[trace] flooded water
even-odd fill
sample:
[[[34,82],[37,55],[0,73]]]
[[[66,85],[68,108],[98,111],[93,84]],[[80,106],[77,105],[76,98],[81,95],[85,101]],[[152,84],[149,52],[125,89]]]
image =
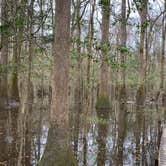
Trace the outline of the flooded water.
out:
[[[24,166],[37,165],[37,163],[42,155],[43,154],[45,145],[47,140],[48,124],[48,106],[45,102],[45,105],[41,104],[44,102],[39,101],[38,104],[27,105],[26,102],[24,105],[20,105],[20,107],[11,108],[7,109],[1,109],[0,114],[0,166]]]
[[[77,158],[78,166],[115,166],[119,165],[128,166],[139,165],[143,166],[145,165],[154,166],[158,158],[158,148],[160,144],[161,133],[162,127],[166,119],[166,108],[160,108],[155,105],[148,105],[143,109],[138,110],[133,103],[128,103],[127,105],[121,104],[117,101],[114,101],[110,110],[101,110],[106,112],[103,114],[93,109],[86,116],[83,111],[81,113],[71,108],[71,124],[70,122],[71,130],[71,141],[74,153]],[[49,105],[46,98],[46,101],[42,102],[40,100],[30,106],[20,105],[19,108],[14,108],[0,111],[0,165],[15,166],[23,166],[38,165],[38,162],[42,157],[47,140],[47,136],[49,128]]]

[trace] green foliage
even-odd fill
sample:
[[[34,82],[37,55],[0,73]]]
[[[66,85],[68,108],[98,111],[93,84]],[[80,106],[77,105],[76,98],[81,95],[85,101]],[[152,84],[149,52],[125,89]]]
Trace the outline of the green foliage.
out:
[[[99,6],[104,7],[111,5],[110,4],[110,0],[100,0],[99,2]]]
[[[40,54],[44,53],[45,49],[41,47],[39,48],[35,48],[34,53],[36,54]]]
[[[110,42],[109,42],[102,44],[101,47],[100,47],[102,52],[104,53],[108,53],[111,49],[111,47]]]
[[[15,21],[15,25],[18,29],[19,28],[24,26],[25,19],[20,17],[16,17]]]
[[[141,32],[144,32],[148,26],[149,25],[149,21],[144,21],[144,22],[141,26]]]
[[[119,50],[122,54],[127,54],[125,55],[131,56],[132,54],[132,53],[128,47],[122,46],[118,48]]]
[[[3,24],[1,25],[0,26],[0,35],[4,34],[8,34],[9,32],[9,28],[10,28],[9,24]]]

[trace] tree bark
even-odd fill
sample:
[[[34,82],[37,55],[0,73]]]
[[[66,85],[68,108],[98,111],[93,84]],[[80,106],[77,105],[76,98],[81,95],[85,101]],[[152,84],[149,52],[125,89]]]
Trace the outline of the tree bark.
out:
[[[82,90],[83,92],[81,84],[82,82],[82,65],[81,48],[81,22],[80,15],[81,5],[80,7],[81,3],[80,0],[77,0],[76,5],[77,9],[76,10],[76,31],[77,37],[76,35],[77,41],[76,46],[77,54],[77,58],[76,75],[76,79],[75,96],[75,103],[78,111],[81,112],[82,108]]]
[[[53,54],[54,58],[53,83],[52,88],[53,92],[52,94],[51,117],[51,122],[49,131],[48,136],[46,148],[43,156],[41,160],[39,165],[46,166],[44,165],[53,166],[64,166],[67,162],[69,166],[72,166],[76,165],[71,148],[69,141],[69,130],[70,132],[69,126],[68,115],[69,111],[68,106],[68,84],[69,66],[69,62],[70,40],[70,30],[71,0],[56,0],[56,11],[55,16],[56,14],[55,25],[56,25],[55,30],[55,38],[54,49]]]
[[[126,96],[126,83],[125,79],[126,75],[125,66],[126,52],[122,50],[126,48],[126,44],[127,36],[126,25],[127,21],[126,16],[126,0],[122,0],[121,9],[121,50],[121,80],[122,82],[120,88],[120,100],[119,109],[120,107],[118,118],[118,132],[117,149],[117,164],[115,165],[119,166],[123,165],[123,151],[124,141],[126,134],[126,119],[127,115]]]
[[[15,22],[14,21],[13,28],[15,34],[13,38],[14,39],[13,50],[13,68],[11,82],[11,88],[10,97],[15,100],[19,101],[19,95],[18,80],[18,74],[19,58],[19,44],[22,44],[17,41],[19,40],[18,33],[18,28]],[[11,14],[16,15],[16,13],[18,5],[18,0],[14,3],[15,2],[12,2],[11,7],[12,9]]]
[[[1,53],[1,57],[0,61],[2,72],[1,70],[0,85],[0,107],[4,107],[7,103],[8,89],[8,85],[7,72],[8,56],[8,29],[7,29],[3,32],[2,33],[1,40],[2,44]],[[2,24],[4,27],[7,25],[7,8],[6,1],[4,0],[1,2],[2,4],[1,12]]]
[[[140,16],[141,21],[140,36],[140,42],[139,51],[138,74],[138,87],[136,97],[136,104],[139,106],[143,106],[145,101],[145,71],[146,73],[145,66],[145,35],[147,27],[147,12],[148,0],[142,0],[139,2],[135,0],[134,1],[135,3],[139,14]]]
[[[127,52],[122,50],[126,50],[126,46],[127,34],[126,26],[127,22],[126,15],[126,0],[122,0],[121,13],[121,47],[120,51],[122,52],[120,52],[121,58],[121,77],[120,96],[119,94],[120,98],[120,102],[124,103],[125,101],[126,103],[126,73],[125,66],[126,58],[126,54]]]
[[[108,71],[107,56],[107,46],[109,42],[109,32],[110,14],[110,0],[105,1],[103,0],[101,1],[102,9],[102,23],[101,27],[102,33],[102,39],[101,43],[102,47],[102,60],[101,69],[100,78],[99,93],[97,101],[97,107],[109,107],[109,90],[108,85],[109,87],[109,82],[108,77],[109,79],[108,73],[109,75]]]
[[[166,39],[166,13],[163,14],[162,25],[162,43],[161,58],[161,64],[160,75],[161,81],[160,86],[160,90],[162,93],[162,102],[163,106],[166,106],[166,90],[163,89],[166,88],[165,86],[164,88],[165,78],[165,72],[164,74],[165,70],[164,72],[165,62],[165,47],[166,41],[165,43]],[[166,9],[166,0],[165,1],[165,11]]]

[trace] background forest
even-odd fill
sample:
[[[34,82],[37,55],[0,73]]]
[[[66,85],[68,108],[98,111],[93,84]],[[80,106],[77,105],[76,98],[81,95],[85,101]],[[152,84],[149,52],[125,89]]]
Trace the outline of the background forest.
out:
[[[4,143],[5,155],[0,158],[0,162],[11,165],[72,166],[77,165],[90,166],[117,165],[115,166],[125,165],[125,140],[131,131],[134,135],[133,157],[127,153],[131,163],[138,165],[154,164],[158,159],[161,135],[161,126],[165,122],[166,112],[166,81],[165,77],[166,69],[165,54],[166,42],[166,0],[66,0],[0,0],[0,95],[0,120],[4,126],[8,125],[8,131],[3,126],[2,133],[6,133],[2,140],[12,138],[14,144],[10,155],[8,145]],[[94,155],[90,155],[88,148],[95,139],[98,149]],[[154,153],[147,152],[146,143],[154,146]],[[148,132],[151,121],[154,122],[154,134]],[[111,137],[113,146],[108,149],[108,137]],[[132,114],[130,124],[128,120],[128,114]],[[109,130],[110,120],[113,127]],[[153,112],[146,115],[149,109]],[[95,158],[92,162],[88,157]],[[33,141],[37,143],[32,148]],[[133,131],[129,126],[134,125]],[[92,140],[90,134],[95,135]],[[43,129],[45,134],[45,140],[43,136]],[[15,153],[14,159],[10,157]],[[151,120],[145,122],[151,116]],[[109,159],[106,155],[109,151]],[[18,119],[14,124],[14,119]],[[90,150],[95,151],[95,147]],[[36,132],[36,136],[32,135]]]

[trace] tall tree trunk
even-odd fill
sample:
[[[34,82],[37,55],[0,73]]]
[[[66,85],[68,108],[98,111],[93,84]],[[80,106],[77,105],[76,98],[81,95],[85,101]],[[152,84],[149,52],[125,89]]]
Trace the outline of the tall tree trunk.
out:
[[[13,50],[13,69],[12,73],[11,86],[11,93],[10,95],[12,99],[20,101],[19,100],[19,96],[18,81],[18,73],[19,57],[18,59],[19,55],[18,54],[19,52],[18,47],[19,49],[18,44],[18,28],[15,22],[14,21],[14,26],[13,24],[15,34],[13,38],[14,39]],[[12,9],[11,14],[15,15],[17,14],[18,0],[14,3],[13,1],[11,5]]]
[[[55,30],[55,34],[54,53],[53,51],[54,59],[54,65],[53,76],[54,76],[52,88],[53,91],[52,96],[51,117],[51,122],[49,131],[48,136],[46,148],[43,156],[41,160],[40,165],[45,166],[45,165],[52,166],[65,166],[67,161],[69,166],[74,166],[75,162],[69,141],[69,130],[70,132],[69,126],[68,115],[69,111],[68,106],[68,84],[69,66],[69,62],[70,40],[70,18],[71,10],[70,8],[71,4],[71,0],[56,0],[56,11],[55,16],[56,14],[55,25],[56,25]]]
[[[134,0],[135,3],[139,14],[140,16],[141,21],[140,36],[140,41],[139,52],[139,56],[138,73],[138,87],[136,97],[136,104],[139,106],[143,106],[145,101],[145,37],[147,26],[147,12],[148,0],[142,0],[138,2],[139,1]]]
[[[82,65],[81,48],[81,20],[80,16],[81,2],[82,1],[78,0],[76,2],[76,36],[77,41],[76,45],[77,55],[76,78],[76,84],[74,98],[75,96],[75,107],[73,113],[73,119],[74,123],[73,127],[74,129],[73,133],[74,139],[74,153],[76,158],[77,158],[78,146],[79,133],[80,123],[80,116],[82,109],[82,94],[83,90],[81,85],[82,81]]]
[[[12,74],[11,87],[11,98],[17,100],[19,100],[19,96],[18,81],[18,43],[17,36],[14,37],[15,42],[13,48],[13,70]]]
[[[126,55],[126,51],[123,50],[126,50],[126,45],[127,35],[126,26],[127,22],[126,15],[126,0],[122,0],[121,13],[121,47],[120,51],[122,52],[120,52],[121,58],[121,80],[122,84],[121,82],[120,96],[119,94],[120,98],[120,102],[126,102],[126,82],[125,84],[126,76],[125,65]]]
[[[96,0],[93,0],[93,3],[92,4],[90,17],[88,31],[88,42],[89,42],[87,47],[88,55],[87,70],[87,93],[86,97],[87,109],[89,109],[90,103],[90,99],[93,98],[93,87],[90,87],[90,80],[91,74],[90,76],[91,71],[91,67],[92,61],[91,61],[93,54],[92,45],[93,45],[92,41],[93,43],[94,33],[94,16],[96,4]],[[91,88],[91,92],[90,90]]]
[[[75,103],[77,108],[79,112],[81,111],[82,103],[82,91],[81,86],[82,88],[81,84],[82,80],[82,66],[81,49],[81,24],[80,13],[81,5],[80,7],[81,3],[80,0],[77,0],[76,5],[77,9],[76,10],[77,14],[76,15],[76,20],[77,30],[76,28],[77,36],[76,35],[77,41],[76,45],[77,53],[77,64],[76,75],[76,79],[75,96]]]
[[[161,64],[160,75],[161,81],[160,86],[160,90],[162,93],[162,102],[163,106],[166,106],[166,90],[163,89],[166,88],[164,84],[165,82],[165,76],[164,72],[165,73],[164,69],[165,65],[165,50],[166,46],[165,48],[166,40],[166,13],[163,14],[162,25],[162,44],[161,59]],[[166,9],[166,0],[165,1],[165,11]]]
[[[101,43],[102,47],[102,60],[101,69],[100,78],[99,93],[97,101],[97,105],[98,109],[100,107],[108,108],[109,106],[109,90],[108,85],[109,87],[109,82],[108,77],[109,79],[108,73],[109,75],[108,71],[107,56],[107,46],[109,42],[109,32],[110,14],[110,0],[104,1],[106,0],[101,0],[102,12],[102,26],[101,24],[102,32],[102,39]]]
[[[126,47],[127,34],[126,27],[127,20],[126,19],[126,0],[122,0],[121,11],[121,50],[121,80],[122,82],[120,92],[120,102],[119,106],[120,108],[119,112],[118,127],[118,133],[117,150],[117,166],[119,166],[123,165],[123,146],[126,133],[126,118],[127,114],[126,97],[126,84],[125,79],[126,75],[125,70],[125,60],[126,52],[124,51]]]
[[[2,31],[1,41],[2,45],[1,52],[1,56],[0,63],[2,71],[1,70],[0,81],[0,107],[4,107],[7,103],[8,90],[7,92],[8,86],[7,72],[8,56],[8,29],[6,29],[3,33]],[[1,11],[2,12],[1,15],[2,26],[7,27],[7,11],[8,13],[7,9],[7,5],[5,0],[2,0]]]
[[[125,58],[126,54],[125,56],[126,52],[122,50],[125,48],[126,48],[127,33],[126,28],[127,21],[126,18],[126,0],[122,0],[121,13],[121,48],[122,46],[121,51],[121,66],[122,70],[121,68],[121,73],[122,87],[125,87],[125,76],[126,78],[125,73],[125,60],[126,56]]]
[[[33,87],[31,79],[32,75],[32,69],[33,53],[33,35],[32,37],[33,31],[33,24],[34,10],[33,12],[34,8],[33,10],[34,6],[34,1],[36,0],[31,0],[30,5],[29,13],[28,16],[29,16],[28,21],[29,34],[28,38],[29,46],[28,64],[28,81],[27,79],[28,84],[26,85],[28,85],[27,89],[28,91],[27,98],[29,105],[30,103],[30,106],[33,101]]]

